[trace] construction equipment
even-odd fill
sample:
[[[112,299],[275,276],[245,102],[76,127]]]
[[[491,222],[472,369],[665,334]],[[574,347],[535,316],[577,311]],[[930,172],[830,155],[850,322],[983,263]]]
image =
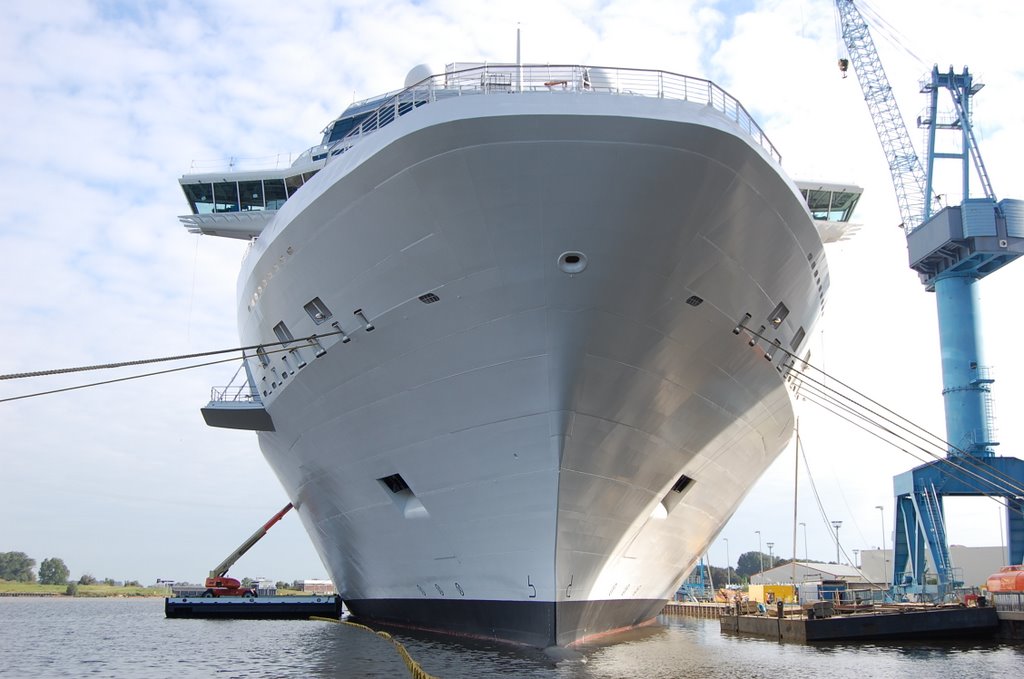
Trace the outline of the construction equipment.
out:
[[[289,502],[284,508],[277,513],[246,540],[223,561],[211,571],[205,582],[206,590],[202,596],[206,597],[235,596],[257,596],[257,591],[251,588],[243,587],[239,580],[227,576],[228,570],[265,535],[271,527],[283,518],[286,513],[292,509],[293,505]]]
[[[927,164],[918,158],[880,60],[865,19],[852,0],[835,0],[842,40],[850,59],[839,58],[843,78],[851,61],[889,165],[908,245],[910,264],[927,290],[936,294],[942,362],[947,456],[894,477],[896,503],[893,584],[913,593],[926,593],[925,548],[937,575],[937,593],[942,597],[955,587],[945,528],[943,496],[995,496],[1006,508],[1010,563],[1020,563],[1024,553],[1024,459],[996,456],[991,386],[994,381],[982,360],[977,304],[977,281],[1024,255],[1024,201],[1013,199],[997,201],[978,148],[971,116],[971,99],[981,88],[968,70],[941,72],[935,66],[920,90],[930,98],[927,110],[916,122],[928,132]],[[961,172],[962,205],[942,207],[933,191],[935,160],[958,160]],[[936,147],[936,131],[959,132],[959,151],[939,151]],[[953,115],[940,115],[937,109],[938,93],[944,90],[951,96]],[[984,197],[971,198],[971,161]]]

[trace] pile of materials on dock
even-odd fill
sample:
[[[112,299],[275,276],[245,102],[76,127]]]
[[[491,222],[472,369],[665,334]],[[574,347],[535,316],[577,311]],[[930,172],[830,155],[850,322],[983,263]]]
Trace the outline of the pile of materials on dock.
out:
[[[251,596],[209,597],[170,597],[165,599],[165,615],[169,618],[265,619],[306,619],[312,616],[339,618],[342,611],[342,601],[339,596],[321,596],[284,596],[262,597]]]

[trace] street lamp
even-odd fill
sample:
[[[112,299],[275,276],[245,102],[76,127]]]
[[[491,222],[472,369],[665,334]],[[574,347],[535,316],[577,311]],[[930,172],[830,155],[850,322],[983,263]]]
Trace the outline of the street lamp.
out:
[[[878,506],[874,507],[880,511],[880,515],[882,534],[882,541],[881,545],[883,554],[883,563],[884,561],[884,554],[886,547],[886,538],[884,525],[884,510],[883,506]]]
[[[731,560],[729,554],[729,542],[728,538],[722,538],[726,544],[727,562],[727,568],[728,584],[731,588],[732,583],[731,580]]]
[[[799,525],[803,526],[803,529],[805,541],[805,561],[809,561],[808,550],[807,531],[807,527],[805,522],[800,522]]]
[[[774,568],[774,561],[773,552],[774,542],[766,542],[767,546],[769,549],[770,556],[769,563],[769,568]]]
[[[860,567],[859,560],[859,556],[860,550],[858,549],[854,549],[853,552],[855,557],[854,561],[854,565],[857,569],[858,568]]]
[[[837,553],[836,563],[839,564],[841,563],[840,558],[840,551],[839,530],[843,522],[840,520],[833,520],[831,523],[835,529],[836,537],[836,555]]]
[[[761,532],[762,531],[758,530],[754,532],[758,535],[758,539],[759,549],[758,547],[760,569],[759,571],[759,575],[763,574],[763,555],[761,543]]]

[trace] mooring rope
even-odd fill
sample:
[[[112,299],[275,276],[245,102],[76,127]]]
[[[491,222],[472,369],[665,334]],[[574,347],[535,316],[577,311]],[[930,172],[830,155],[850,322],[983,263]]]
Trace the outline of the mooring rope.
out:
[[[403,660],[413,679],[438,679],[438,678],[426,672],[411,656],[403,645],[392,637],[388,632],[375,630],[367,626],[357,623],[327,617],[315,616],[311,616],[310,620],[346,625],[361,629],[372,633],[392,643]]]
[[[134,360],[129,360],[100,364],[59,368],[7,374],[0,374],[0,380],[15,380],[45,376],[60,375],[81,372],[106,370],[152,364],[162,362],[171,362],[212,356],[229,353],[250,353],[270,347],[282,347],[273,351],[284,351],[287,346],[293,343],[304,343],[308,346],[315,346],[321,338],[346,334],[339,329],[310,336],[260,344],[199,352]]]

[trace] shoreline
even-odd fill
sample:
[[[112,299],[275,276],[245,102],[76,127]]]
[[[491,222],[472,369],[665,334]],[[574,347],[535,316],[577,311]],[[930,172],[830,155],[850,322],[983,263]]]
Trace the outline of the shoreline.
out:
[[[24,598],[28,597],[43,598],[66,598],[70,599],[93,598],[129,598],[133,599],[146,598],[166,598],[169,594],[149,594],[101,593],[81,593],[74,595],[62,593],[38,592],[0,592],[0,598],[8,597],[13,598],[13,597]]]
[[[57,597],[78,598],[162,598],[170,595],[170,589],[152,587],[116,586],[101,584],[82,585],[75,583],[68,583],[55,585],[23,582],[0,581],[0,597],[29,597],[33,596],[49,598]],[[75,584],[75,592],[69,594],[67,590],[70,584]]]

